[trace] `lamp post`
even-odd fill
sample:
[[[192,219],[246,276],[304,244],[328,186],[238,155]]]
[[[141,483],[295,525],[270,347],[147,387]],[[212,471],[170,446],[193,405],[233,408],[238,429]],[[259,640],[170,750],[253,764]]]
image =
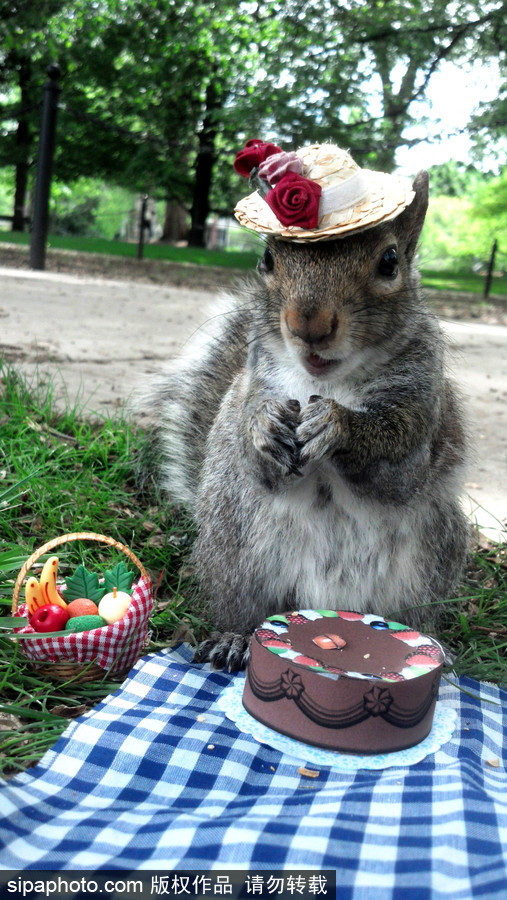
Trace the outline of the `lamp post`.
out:
[[[48,80],[44,83],[44,89],[41,122],[39,141],[35,192],[30,251],[30,265],[32,269],[41,270],[45,268],[46,245],[49,217],[49,202],[53,160],[55,144],[56,123],[59,95],[61,90],[59,85],[60,67],[54,63],[47,67]]]

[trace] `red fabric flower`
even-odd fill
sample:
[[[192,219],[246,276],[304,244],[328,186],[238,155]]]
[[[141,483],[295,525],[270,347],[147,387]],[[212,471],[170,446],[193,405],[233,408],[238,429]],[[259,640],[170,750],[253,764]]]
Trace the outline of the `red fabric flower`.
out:
[[[322,191],[320,185],[313,181],[289,171],[264,198],[266,202],[283,226],[295,226],[310,229],[317,227],[319,216],[319,203]]]
[[[271,143],[267,143],[257,139],[252,139],[246,142],[244,149],[239,152],[236,157],[233,166],[237,173],[244,177],[249,177],[252,170],[260,165],[270,155],[281,152],[281,148]]]

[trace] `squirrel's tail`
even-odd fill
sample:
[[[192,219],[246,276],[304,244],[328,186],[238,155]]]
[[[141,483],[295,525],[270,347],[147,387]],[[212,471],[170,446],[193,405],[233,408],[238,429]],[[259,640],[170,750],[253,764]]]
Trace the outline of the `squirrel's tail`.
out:
[[[186,343],[180,356],[171,361],[165,372],[151,378],[142,392],[134,400],[133,407],[137,414],[147,415],[153,428],[158,446],[158,463],[161,473],[162,485],[174,502],[193,508],[208,435],[223,398],[235,376],[246,360],[250,317],[242,301],[233,295],[223,295],[211,309],[207,319]]]

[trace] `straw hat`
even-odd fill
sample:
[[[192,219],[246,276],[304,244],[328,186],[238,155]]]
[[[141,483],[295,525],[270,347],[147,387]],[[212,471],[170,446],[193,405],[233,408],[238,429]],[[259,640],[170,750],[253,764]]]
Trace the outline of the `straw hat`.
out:
[[[286,153],[274,145],[251,140],[236,158],[235,169],[244,175],[253,160],[254,166],[250,173],[250,183],[258,189],[240,201],[235,208],[235,215],[240,224],[249,229],[281,239],[303,242],[322,241],[364,230],[395,218],[411,203],[415,195],[409,180],[399,176],[360,168],[346,151],[331,144],[318,144],[304,147],[294,152]]]

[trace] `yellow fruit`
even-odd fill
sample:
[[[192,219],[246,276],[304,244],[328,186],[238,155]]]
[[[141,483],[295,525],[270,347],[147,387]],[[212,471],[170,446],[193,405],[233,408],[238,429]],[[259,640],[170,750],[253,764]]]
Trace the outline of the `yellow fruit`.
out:
[[[40,588],[44,604],[56,604],[66,609],[67,604],[60,596],[56,588],[56,577],[58,566],[58,557],[54,556],[49,559],[45,564],[42,570],[40,578]]]
[[[39,584],[35,577],[30,577],[27,581],[25,587],[25,598],[30,616],[34,613],[36,609],[46,604],[46,602],[43,598]]]

